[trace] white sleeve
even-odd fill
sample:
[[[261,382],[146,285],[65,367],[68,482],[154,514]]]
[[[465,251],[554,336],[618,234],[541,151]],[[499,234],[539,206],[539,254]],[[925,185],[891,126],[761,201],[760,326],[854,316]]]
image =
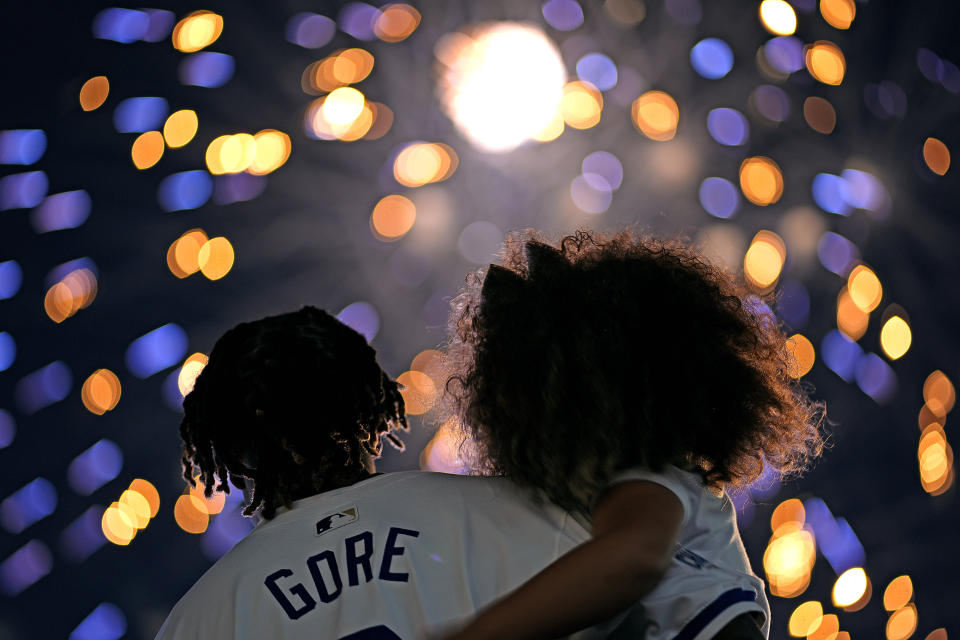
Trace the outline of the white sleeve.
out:
[[[691,491],[683,476],[683,472],[673,467],[666,467],[663,472],[658,473],[645,469],[636,467],[619,472],[612,477],[608,487],[625,482],[634,481],[645,481],[657,484],[667,489],[677,497],[683,508],[683,522],[684,526],[691,516],[693,509],[691,497]]]

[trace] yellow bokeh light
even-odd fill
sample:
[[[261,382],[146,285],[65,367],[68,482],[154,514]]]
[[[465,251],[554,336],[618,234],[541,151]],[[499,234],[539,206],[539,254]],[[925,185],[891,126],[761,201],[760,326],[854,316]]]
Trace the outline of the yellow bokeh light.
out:
[[[198,352],[193,354],[186,359],[181,367],[178,377],[178,386],[181,396],[185,396],[192,391],[197,378],[207,364],[209,359],[207,355]]]
[[[329,57],[334,61],[327,71],[337,83],[343,85],[354,84],[363,80],[372,72],[375,60],[372,54],[362,48],[350,48]]]
[[[135,139],[131,149],[131,158],[136,168],[141,170],[149,168],[157,164],[163,155],[165,147],[163,135],[158,131],[149,131],[142,134]]]
[[[439,182],[445,180],[451,176],[457,168],[459,160],[453,149],[444,144],[414,143],[404,148],[396,158],[394,164],[394,177],[400,184],[410,187],[418,187],[433,182]]]
[[[940,416],[944,416],[951,411],[954,405],[956,396],[954,386],[948,377],[941,370],[935,370],[926,379],[923,386],[923,397],[926,405],[934,415]]]
[[[791,636],[798,637],[803,637],[807,636],[819,627],[823,618],[823,609],[820,601],[808,601],[799,605],[792,613],[789,619],[788,626],[788,630]]]
[[[796,333],[788,338],[786,343],[788,351],[792,357],[790,368],[788,372],[790,376],[797,379],[807,374],[811,369],[815,361],[815,350],[810,340],[800,333]]]
[[[860,567],[855,567],[845,571],[839,576],[834,585],[832,592],[832,600],[835,606],[843,608],[856,604],[866,594],[868,586],[868,578],[864,569]]]
[[[301,77],[301,87],[304,92],[312,94],[322,93],[326,93],[345,85],[336,79],[333,74],[333,68],[336,61],[336,53],[332,55],[311,64],[304,71]]]
[[[219,38],[223,29],[223,17],[210,11],[202,10],[193,12],[178,22],[173,31],[172,36],[173,45],[177,50],[187,53],[198,51],[211,44]]]
[[[198,259],[199,251],[209,238],[202,229],[193,229],[186,232],[171,245],[167,253],[167,263],[170,270],[175,276],[182,279],[200,270]]]
[[[759,206],[767,206],[776,202],[781,198],[784,188],[783,176],[779,166],[772,159],[762,156],[756,156],[745,159],[741,164],[739,171],[739,179],[741,190],[746,198],[751,202]]]
[[[844,78],[846,66],[845,59],[841,50],[834,43],[827,41],[818,41],[806,48],[805,59],[806,66],[812,77],[823,84],[832,85],[840,85]]]
[[[463,473],[467,467],[461,455],[461,449],[464,443],[463,433],[455,419],[451,419],[444,422],[421,452],[420,459],[420,468],[424,470],[447,473]]]
[[[923,154],[924,160],[930,170],[938,175],[945,175],[950,166],[950,153],[948,147],[941,140],[931,137],[925,140],[923,147]]]
[[[105,510],[101,520],[101,529],[108,541],[119,546],[125,546],[129,544],[136,534],[136,528],[130,514],[130,508],[126,506],[121,506],[118,502],[114,502]]]
[[[589,129],[600,122],[603,105],[603,98],[599,90],[590,83],[582,81],[573,81],[564,84],[560,107],[560,113],[565,123],[570,126],[577,129]]]
[[[374,208],[371,217],[371,227],[376,237],[381,240],[390,241],[398,239],[407,233],[412,227],[416,218],[416,208],[412,201],[401,195],[388,195],[380,200]]]
[[[127,512],[128,516],[132,516],[133,524],[136,529],[144,529],[150,521],[151,515],[151,508],[147,499],[141,493],[127,488],[121,495],[118,504],[127,507]]]
[[[948,636],[947,632],[945,628],[941,627],[933,630],[926,636],[925,640],[948,640]]]
[[[880,339],[881,346],[884,352],[891,360],[895,360],[906,354],[910,347],[912,342],[912,332],[908,323],[902,318],[898,316],[893,316],[884,323],[881,330]]]
[[[531,139],[549,126],[558,112],[565,93],[566,69],[556,44],[539,28],[534,25],[514,22],[497,22],[478,25],[465,32],[448,33],[437,40],[434,50],[440,67],[438,91],[442,106],[462,134],[473,144],[484,151],[501,152],[513,149]],[[593,98],[581,95],[570,99],[570,108],[580,110],[580,103],[596,102]],[[592,113],[597,107],[585,104],[586,109]],[[585,126],[590,117],[582,121]]]
[[[783,501],[772,513],[770,524],[772,532],[776,535],[778,530],[785,524],[791,524],[795,525],[791,531],[803,525],[805,521],[805,510],[802,501],[795,498]]]
[[[86,81],[82,86],[79,95],[79,100],[81,107],[84,111],[91,111],[100,107],[106,100],[109,94],[110,85],[107,76],[95,76]]]
[[[235,255],[233,247],[227,238],[221,236],[209,239],[199,250],[197,258],[201,273],[210,280],[217,280],[222,278],[230,272],[234,263]]]
[[[539,142],[548,142],[556,139],[565,131],[565,125],[562,113],[558,112],[552,121],[542,130],[532,136],[532,139]]]
[[[911,578],[907,575],[901,575],[890,582],[884,591],[883,600],[883,604],[885,609],[890,612],[895,611],[907,605],[913,599],[913,586]]]
[[[885,631],[887,640],[905,640],[911,636],[916,630],[918,619],[917,610],[914,604],[911,603],[895,611],[890,617],[887,622]]]
[[[837,323],[838,329],[851,339],[855,341],[860,339],[865,333],[867,329],[869,321],[869,314],[865,312],[854,303],[848,290],[845,286],[839,293],[837,303]]]
[[[72,271],[59,282],[53,285],[47,292],[44,299],[44,308],[49,317],[55,322],[59,323],[74,315],[77,311],[90,305],[95,298],[98,288],[96,277],[91,271],[85,268]]]
[[[810,572],[815,561],[816,549],[814,537],[810,531],[794,523],[788,523],[780,526],[768,545],[763,557],[763,564],[772,593],[780,597],[794,597],[804,591],[809,584]]]
[[[442,375],[444,363],[444,355],[441,351],[434,349],[427,349],[417,354],[413,359],[410,366],[410,370],[423,372],[431,377],[435,382],[439,384]]]
[[[811,632],[807,636],[807,640],[835,640],[839,632],[839,618],[834,614],[827,614],[822,617],[819,625]]]
[[[252,135],[245,133],[240,133],[229,136],[223,142],[219,152],[220,165],[225,173],[238,173],[247,169],[255,160],[257,149],[256,141]]]
[[[361,92],[351,87],[341,87],[330,93],[324,101],[321,109],[325,120],[334,126],[344,126],[352,123],[362,114],[365,98]]]
[[[188,533],[197,534],[203,533],[206,529],[209,523],[209,518],[204,501],[190,494],[184,494],[179,497],[174,507],[174,517],[176,522],[181,529]]]
[[[87,378],[82,386],[81,397],[84,406],[91,412],[97,415],[101,415],[115,408],[121,396],[121,385],[116,375],[108,369],[98,369]]]
[[[605,0],[604,4],[604,8],[613,19],[625,26],[632,26],[638,24],[644,20],[646,16],[646,8],[642,0]]]
[[[673,97],[662,91],[654,91],[645,92],[633,102],[631,108],[631,118],[636,128],[647,137],[656,141],[666,141],[672,139],[676,134],[679,123],[679,108]]]
[[[819,10],[821,14],[828,24],[838,29],[849,29],[856,15],[856,7],[853,0],[820,0]]]
[[[403,396],[406,413],[410,415],[420,415],[430,410],[435,404],[440,394],[436,384],[430,376],[420,371],[411,370],[401,374],[397,379],[398,384],[402,385],[401,394]]]
[[[420,24],[422,14],[413,7],[404,3],[392,3],[383,7],[380,14],[374,22],[374,31],[378,38],[386,42],[399,42],[410,36]]]
[[[862,264],[857,266],[849,273],[847,281],[847,289],[851,299],[856,306],[863,311],[868,313],[874,310],[881,303],[883,291],[882,286],[877,276],[868,266]]]
[[[184,146],[192,140],[198,131],[198,118],[196,112],[190,109],[182,109],[171,114],[166,120],[163,127],[163,136],[168,147],[173,148],[179,148]]]
[[[744,272],[748,282],[754,287],[760,290],[769,290],[776,282],[780,276],[786,257],[786,249],[783,240],[775,233],[765,230],[761,230],[754,237],[744,256]]]
[[[340,140],[350,142],[358,140],[365,137],[371,128],[374,120],[374,116],[373,109],[370,104],[365,103],[360,114],[357,119],[345,126],[339,127],[333,127],[334,134]]]
[[[759,9],[759,14],[762,24],[770,33],[783,36],[791,35],[796,31],[797,23],[797,16],[792,6],[784,0],[763,0]]]
[[[140,478],[136,478],[129,484],[129,489],[138,493],[146,499],[150,508],[150,518],[155,517],[159,511],[160,501],[158,492],[151,482]]]
[[[202,509],[207,515],[215,515],[221,513],[225,505],[226,495],[224,492],[214,490],[209,498],[205,496],[205,489],[199,475],[194,477],[197,486],[188,487],[188,494],[197,500],[192,503],[195,508]]]
[[[290,137],[285,133],[271,129],[261,131],[254,135],[254,159],[245,171],[253,175],[265,175],[274,171],[284,164],[289,158],[292,148]]]
[[[826,135],[832,133],[836,126],[837,120],[836,111],[830,102],[825,99],[814,96],[810,96],[804,101],[803,108],[804,119],[810,127],[819,133]]]

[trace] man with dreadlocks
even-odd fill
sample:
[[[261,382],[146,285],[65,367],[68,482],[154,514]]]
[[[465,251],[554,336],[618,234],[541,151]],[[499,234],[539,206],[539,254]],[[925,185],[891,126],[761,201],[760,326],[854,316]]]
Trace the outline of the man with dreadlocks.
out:
[[[403,401],[396,384],[378,366],[374,352],[363,337],[318,308],[304,309],[236,326],[218,340],[192,392],[185,397],[182,427],[184,477],[191,485],[197,468],[206,495],[230,489],[230,481],[250,497],[243,514],[260,518],[258,526],[208,570],[174,608],[159,633],[158,640],[294,639],[373,640],[420,638],[452,627],[535,574],[589,536],[585,529],[559,507],[535,504],[519,488],[500,478],[466,477],[415,471],[375,475],[372,460],[380,455],[383,439],[402,449],[396,430],[406,430]],[[606,635],[599,627],[585,636]]]

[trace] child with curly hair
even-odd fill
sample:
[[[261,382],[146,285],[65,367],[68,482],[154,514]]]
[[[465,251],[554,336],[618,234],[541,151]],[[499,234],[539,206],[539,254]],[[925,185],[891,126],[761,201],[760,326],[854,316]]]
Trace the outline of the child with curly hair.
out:
[[[551,246],[533,231],[513,236],[506,243],[502,263],[468,278],[465,290],[454,299],[448,359],[452,374],[447,383],[449,417],[456,418],[472,441],[477,471],[506,478],[587,519],[593,537],[483,613],[455,639],[559,637],[605,619],[642,600],[646,626],[621,630],[629,636],[652,639],[763,638],[769,631],[769,612],[762,581],[753,574],[736,526],[735,511],[725,489],[746,487],[768,467],[785,477],[801,472],[823,450],[822,411],[789,374],[794,364],[783,333],[771,315],[759,313],[748,289],[685,243],[644,237],[627,230],[607,236],[582,230]]]

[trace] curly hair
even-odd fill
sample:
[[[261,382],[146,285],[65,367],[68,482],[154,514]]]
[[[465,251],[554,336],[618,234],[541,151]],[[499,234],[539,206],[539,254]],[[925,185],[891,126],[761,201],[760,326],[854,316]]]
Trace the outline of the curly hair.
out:
[[[263,518],[272,518],[279,505],[289,506],[293,500],[354,483],[367,475],[366,456],[380,456],[383,437],[400,450],[404,446],[393,430],[407,430],[403,401],[396,383],[378,366],[376,355],[363,336],[320,309],[306,305],[302,310],[240,324],[225,333],[216,343],[192,391],[184,399],[184,417],[181,424],[183,477],[193,486],[196,466],[208,498],[215,489],[229,493],[229,481],[244,490],[246,478],[253,480],[253,496],[242,513],[250,516],[259,509]]]
[[[636,465],[658,471],[671,464],[699,474],[706,486],[737,488],[757,478],[767,464],[786,477],[800,472],[822,452],[824,411],[788,373],[795,365],[782,331],[771,315],[758,313],[748,288],[682,241],[646,238],[627,230],[607,236],[581,229],[552,247],[533,230],[514,235],[505,242],[502,263],[468,276],[465,288],[453,301],[447,358],[446,409],[440,420],[455,417],[472,443],[477,471],[507,476],[519,485],[536,489],[564,508],[589,512],[593,500],[616,471]]]

